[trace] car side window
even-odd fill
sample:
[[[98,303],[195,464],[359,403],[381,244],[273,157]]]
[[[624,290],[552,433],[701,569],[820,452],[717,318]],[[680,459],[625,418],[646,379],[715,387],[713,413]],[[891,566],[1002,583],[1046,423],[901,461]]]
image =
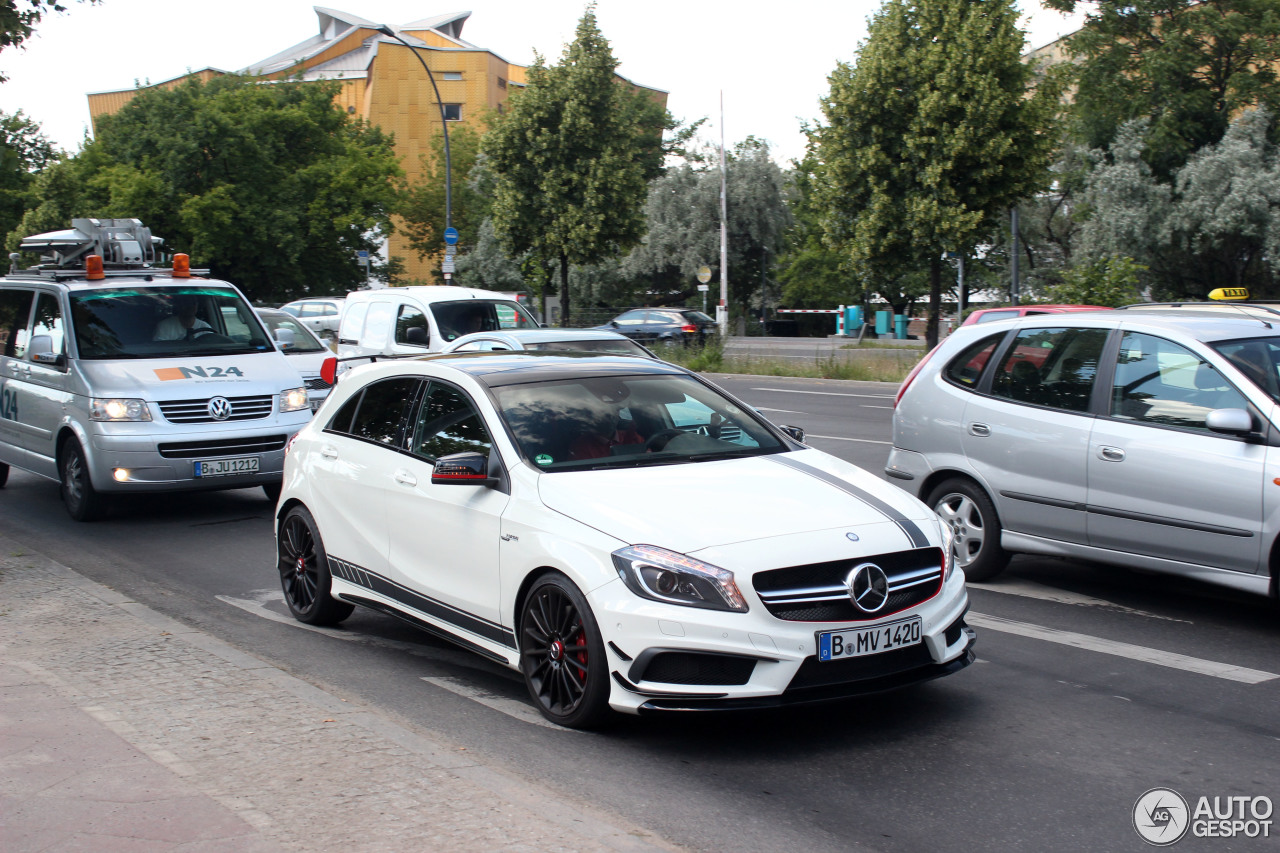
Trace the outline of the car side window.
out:
[[[440,457],[470,451],[488,454],[491,447],[491,441],[482,419],[466,395],[454,387],[433,381],[419,410],[414,429],[411,449],[414,454],[433,462]]]
[[[406,304],[402,304],[399,309],[398,316],[396,320],[395,341],[398,343],[425,347],[429,345],[430,337],[428,322],[426,315],[419,308]]]
[[[65,332],[62,312],[56,296],[49,293],[40,293],[38,296],[31,338],[33,352],[50,352],[56,355],[65,355]]]
[[[1249,409],[1247,401],[1213,366],[1182,346],[1155,336],[1132,332],[1124,334],[1119,351],[1111,395],[1110,414],[1115,418],[1208,432],[1206,419],[1209,412],[1225,408]]]
[[[398,377],[373,383],[342,406],[331,421],[327,429],[388,446],[397,446],[409,407],[420,385],[420,380],[412,377]]]
[[[1011,311],[990,311],[980,316],[976,322],[978,324],[1000,320],[1018,316],[1016,309]]]
[[[634,311],[626,312],[615,319],[615,322],[620,326],[631,326],[643,324],[647,311],[640,311]]]
[[[977,385],[984,369],[991,359],[997,347],[1005,336],[1001,333],[983,339],[969,346],[950,362],[944,370],[944,377],[964,387],[972,388]]]
[[[1103,329],[1035,328],[1020,330],[998,367],[992,383],[992,395],[1016,401],[1071,411],[1084,412],[1088,410],[1098,363],[1109,331]]]
[[[25,356],[28,343],[30,330],[29,323],[34,291],[27,289],[8,289],[0,291],[0,343],[3,343],[3,355],[11,357],[21,358]]]

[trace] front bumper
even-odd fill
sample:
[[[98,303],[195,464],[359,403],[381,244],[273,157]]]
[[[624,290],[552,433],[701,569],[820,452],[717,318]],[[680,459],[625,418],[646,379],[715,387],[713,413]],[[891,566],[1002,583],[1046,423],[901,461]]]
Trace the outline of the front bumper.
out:
[[[963,621],[969,605],[962,572],[956,571],[935,597],[915,608],[855,626],[867,628],[916,616],[921,617],[921,643],[887,652],[826,662],[817,660],[817,633],[851,627],[847,624],[777,620],[757,604],[746,614],[692,609],[639,601],[633,596],[612,594],[613,582],[592,594],[592,604],[604,632],[611,679],[610,706],[625,713],[673,710],[728,710],[777,707],[838,699],[893,690],[954,673],[973,662],[974,631]]]

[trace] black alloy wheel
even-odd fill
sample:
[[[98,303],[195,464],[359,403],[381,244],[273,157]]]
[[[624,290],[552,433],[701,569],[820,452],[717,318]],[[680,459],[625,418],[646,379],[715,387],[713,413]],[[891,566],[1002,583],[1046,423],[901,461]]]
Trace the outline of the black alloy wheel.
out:
[[[608,669],[603,642],[595,619],[584,597],[574,584],[561,575],[549,574],[538,580],[525,599],[520,618],[521,667],[529,693],[544,717],[557,724],[572,728],[590,728],[602,722],[608,713]]]
[[[87,522],[97,520],[105,514],[105,502],[101,494],[93,487],[83,451],[78,441],[73,438],[66,440],[61,457],[61,469],[60,488],[62,500],[70,516],[76,521]]]
[[[331,579],[326,555],[313,518],[305,508],[296,505],[286,515],[280,525],[277,536],[278,566],[285,600],[292,614],[298,621],[317,626],[335,625],[347,618],[354,610],[354,605],[334,599],[330,594]]]

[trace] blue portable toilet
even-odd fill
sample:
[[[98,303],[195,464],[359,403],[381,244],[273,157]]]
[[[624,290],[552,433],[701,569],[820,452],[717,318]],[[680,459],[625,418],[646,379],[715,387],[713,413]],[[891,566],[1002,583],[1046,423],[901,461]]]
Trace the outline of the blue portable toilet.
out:
[[[881,310],[876,312],[875,332],[879,335],[886,335],[891,333],[891,328],[893,313],[891,310]]]
[[[848,336],[856,336],[863,325],[863,310],[861,306],[846,306],[845,311],[844,335]]]
[[[908,335],[907,331],[910,318],[908,315],[895,315],[895,337],[898,339],[906,339]]]

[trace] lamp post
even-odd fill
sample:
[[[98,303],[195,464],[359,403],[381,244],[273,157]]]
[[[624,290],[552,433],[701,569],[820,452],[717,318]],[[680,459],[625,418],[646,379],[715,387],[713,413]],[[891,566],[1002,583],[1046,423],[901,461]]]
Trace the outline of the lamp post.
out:
[[[443,103],[434,76],[426,63],[416,48],[401,37],[388,25],[382,25],[376,30],[380,33],[394,39],[408,47],[421,64],[431,83],[439,108],[443,134],[446,176],[445,177],[445,227],[447,231],[451,228],[451,165],[448,125]],[[451,277],[446,272],[445,277],[446,281]]]

